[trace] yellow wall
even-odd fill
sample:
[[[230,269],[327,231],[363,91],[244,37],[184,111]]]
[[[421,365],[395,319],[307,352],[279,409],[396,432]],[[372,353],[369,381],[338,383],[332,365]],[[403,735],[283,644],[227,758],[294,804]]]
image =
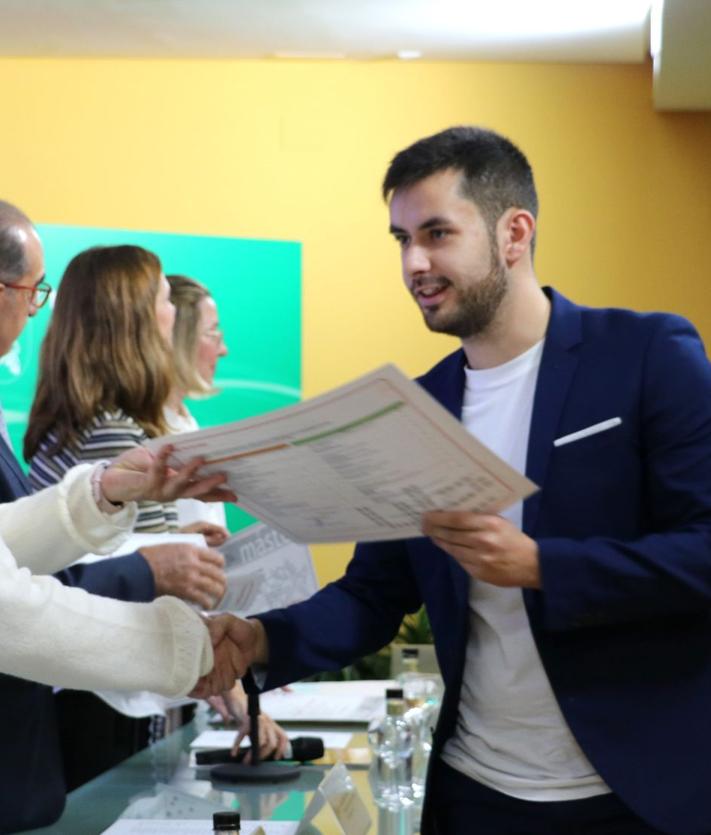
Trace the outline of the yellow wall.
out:
[[[542,205],[537,262],[540,277],[582,302],[674,310],[690,317],[711,341],[711,312],[706,285],[711,216],[711,114],[658,114],[651,108],[651,67],[457,63],[227,62],[189,61],[0,60],[3,114],[0,132],[0,196],[21,205],[36,221],[295,240],[303,242],[304,390],[309,396],[386,361],[394,361],[413,376],[454,346],[450,338],[428,334],[400,285],[397,250],[386,234],[387,214],[379,198],[379,181],[392,154],[415,139],[455,123],[477,122],[507,134],[527,151],[536,172]],[[319,576],[323,582],[341,573],[349,547],[315,548]]]

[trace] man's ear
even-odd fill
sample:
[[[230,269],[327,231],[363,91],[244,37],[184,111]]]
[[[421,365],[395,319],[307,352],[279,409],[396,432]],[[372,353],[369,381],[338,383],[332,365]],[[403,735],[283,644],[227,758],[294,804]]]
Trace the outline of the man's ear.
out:
[[[510,208],[501,217],[498,224],[503,241],[502,252],[507,267],[511,268],[530,250],[536,227],[536,221],[532,214],[524,209]]]

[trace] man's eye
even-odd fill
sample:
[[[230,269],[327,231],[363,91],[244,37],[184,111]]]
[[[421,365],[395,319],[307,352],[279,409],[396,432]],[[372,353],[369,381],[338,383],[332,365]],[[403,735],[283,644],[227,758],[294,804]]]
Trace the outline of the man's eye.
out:
[[[430,232],[430,237],[435,240],[439,240],[445,238],[449,234],[447,229],[431,229]]]
[[[409,237],[404,235],[395,235],[394,237],[396,241],[400,247],[404,247],[407,243],[409,239]]]

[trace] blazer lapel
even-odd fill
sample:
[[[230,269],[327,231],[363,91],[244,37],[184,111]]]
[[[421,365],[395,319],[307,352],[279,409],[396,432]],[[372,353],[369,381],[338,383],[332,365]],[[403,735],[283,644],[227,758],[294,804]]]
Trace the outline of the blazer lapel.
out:
[[[418,383],[455,417],[459,422],[461,420],[464,392],[466,358],[462,348],[446,357],[426,374],[417,379]]]
[[[578,355],[576,347],[582,340],[580,309],[550,288],[544,288],[551,301],[551,315],[544,345],[534,399],[529,438],[526,471],[526,475],[538,485],[540,490],[524,502],[523,515],[523,531],[532,536],[536,523],[547,470],[562,412],[578,363]]]

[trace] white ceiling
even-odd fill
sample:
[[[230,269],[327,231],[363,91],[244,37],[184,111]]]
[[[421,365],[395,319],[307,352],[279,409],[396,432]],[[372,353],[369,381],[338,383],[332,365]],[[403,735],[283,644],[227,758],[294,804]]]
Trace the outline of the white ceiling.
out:
[[[663,25],[653,27],[661,46],[655,57],[655,102],[659,108],[711,109],[711,0],[485,0],[250,0],[0,0],[0,55],[55,57],[265,58],[284,57],[346,58],[354,60],[396,59],[404,51],[415,51],[428,60],[483,60],[585,62],[644,62],[650,52],[649,9],[653,2],[657,8],[652,18]],[[554,8],[553,22],[543,11]]]

